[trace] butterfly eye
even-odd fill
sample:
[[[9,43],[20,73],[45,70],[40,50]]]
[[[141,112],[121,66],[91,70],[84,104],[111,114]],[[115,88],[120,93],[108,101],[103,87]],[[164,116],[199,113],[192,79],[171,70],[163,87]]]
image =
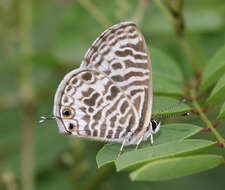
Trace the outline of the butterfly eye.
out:
[[[72,113],[73,113],[72,109],[68,107],[64,108],[64,110],[62,112],[63,118],[66,119],[71,118],[72,117]]]

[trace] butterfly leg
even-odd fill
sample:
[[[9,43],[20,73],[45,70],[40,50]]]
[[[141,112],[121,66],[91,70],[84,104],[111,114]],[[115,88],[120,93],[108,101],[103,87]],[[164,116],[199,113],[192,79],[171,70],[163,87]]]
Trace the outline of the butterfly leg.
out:
[[[131,139],[133,134],[135,133],[132,132],[128,132],[128,134],[126,138],[125,137],[120,148],[120,150],[118,154],[117,158],[118,160],[118,158],[122,152],[124,146],[126,142],[130,142]]]
[[[117,160],[122,152],[124,146],[127,140],[126,138],[125,138],[122,143],[121,148],[120,146],[120,150],[117,156]]]
[[[152,146],[154,144],[153,135],[154,134],[150,134],[150,142]]]
[[[138,141],[136,145],[135,151],[136,150],[137,150],[139,146],[143,139],[144,135],[142,135]]]

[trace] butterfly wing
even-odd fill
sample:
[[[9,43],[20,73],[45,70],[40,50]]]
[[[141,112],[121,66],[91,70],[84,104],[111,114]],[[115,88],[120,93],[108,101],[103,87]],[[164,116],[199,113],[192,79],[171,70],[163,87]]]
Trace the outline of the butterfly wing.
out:
[[[103,73],[96,71],[85,69],[77,69],[67,74],[60,84],[56,93],[55,100],[54,114],[57,118],[57,122],[61,132],[68,132],[72,135],[79,137],[100,140],[121,142],[129,135],[131,136],[135,133],[131,130],[137,128],[138,124],[136,109],[125,94],[116,86],[112,80]],[[130,144],[134,143],[134,140],[126,144]]]
[[[132,144],[136,144],[146,131],[151,119],[152,103],[152,89],[151,68],[150,61],[146,45],[143,37],[136,27],[135,23],[129,22],[125,22],[111,27],[102,34],[92,45],[85,55],[82,63],[80,69],[75,70],[66,75],[60,84],[55,95],[54,114],[56,116],[58,125],[61,132],[69,132],[73,135],[80,137],[101,140],[121,142],[128,137],[129,139],[125,145]]]
[[[137,112],[137,116],[139,121],[138,127],[135,129],[137,134],[139,133],[140,137],[145,131],[149,124],[151,119],[152,109],[152,96],[153,98],[152,91],[151,64],[146,44],[144,39],[142,35],[134,23],[130,22],[125,22],[118,24],[111,27],[101,34],[101,36],[95,40],[90,49],[86,53],[82,63],[81,68],[86,69],[90,69],[99,71],[111,78],[113,82],[126,96],[134,106]]]

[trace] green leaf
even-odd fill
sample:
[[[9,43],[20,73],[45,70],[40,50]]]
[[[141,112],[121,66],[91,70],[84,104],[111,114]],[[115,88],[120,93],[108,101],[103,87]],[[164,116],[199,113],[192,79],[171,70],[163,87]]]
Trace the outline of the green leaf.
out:
[[[207,100],[208,103],[210,103],[221,100],[221,98],[224,98],[225,96],[224,97],[225,91],[225,76],[224,74],[220,80],[219,80],[211,93],[209,98]]]
[[[193,9],[185,11],[184,12],[184,19],[186,22],[187,32],[190,33],[196,33],[208,32],[212,32],[217,30],[223,27],[223,18],[222,14],[218,11],[211,9],[202,9],[196,8],[198,9]],[[200,15],[202,16],[199,16]]]
[[[204,90],[211,86],[213,84],[224,74],[225,70],[225,46],[217,52],[212,58],[204,70],[202,77],[202,84],[200,88],[200,90]]]
[[[159,76],[160,78],[164,78],[164,79],[176,82],[180,82],[180,84],[183,80],[183,76],[181,71],[179,67],[175,61],[171,59],[171,58],[161,51],[157,49],[151,49],[150,52],[151,61],[152,65],[152,71],[154,76]]]
[[[217,118],[219,120],[225,119],[225,101],[224,104],[223,104],[219,114]]]
[[[157,146],[157,144],[160,144],[173,141],[180,140],[187,138],[194,135],[200,131],[201,129],[200,127],[190,124],[185,124],[179,123],[181,124],[171,124],[163,126],[162,127],[159,133],[158,133],[154,136],[155,138],[155,146]],[[107,164],[114,162],[118,154],[121,144],[114,144],[110,146],[106,145],[97,153],[96,161],[99,168]],[[140,148],[139,146],[140,149],[144,147],[151,147],[149,142],[143,142],[145,143],[141,143]],[[134,149],[133,145],[132,147],[126,147],[124,148],[124,152],[126,152],[134,150]]]
[[[206,140],[190,139],[192,140],[174,141],[169,143],[165,143],[160,145],[151,147],[149,146],[145,148],[137,150],[138,151],[132,151],[122,154],[116,161],[116,167],[117,171],[135,169],[145,164],[150,161],[156,160],[168,157],[180,156],[194,154],[204,151],[212,147],[215,143],[211,141]]]
[[[155,76],[153,72],[153,79],[152,77],[153,83],[153,90],[154,94],[166,96],[183,96],[184,92],[183,87],[181,84],[177,83],[174,82],[166,79],[159,76]]]
[[[155,134],[154,137],[155,140],[154,141],[155,145],[160,144],[167,143],[173,141],[182,140],[190,137],[193,136],[202,130],[202,128],[198,126],[192,124],[178,123],[174,123],[176,124],[171,124],[163,125],[159,133]]]
[[[212,9],[211,7],[207,9],[202,7],[196,8],[194,10],[192,5],[191,8],[187,8],[187,6],[184,6],[184,18],[186,25],[186,33],[199,33],[217,31],[223,27],[223,15],[222,10],[220,13],[219,9]],[[151,10],[146,12],[144,30],[150,35],[170,35],[174,33],[173,28],[170,24],[166,18],[160,11],[158,7],[152,6]],[[197,6],[195,2],[194,7]]]
[[[153,86],[153,90],[155,94],[163,95],[178,96],[182,96],[183,92],[183,84],[182,86],[183,77],[182,73],[175,61],[174,61],[169,57],[165,54],[159,50],[155,49],[151,49],[150,52],[151,61],[152,65],[152,74]]]
[[[131,179],[137,181],[141,180],[142,181],[160,181],[172,179],[181,177],[201,172],[214,168],[218,166],[224,162],[224,158],[222,156],[218,155],[195,155],[191,156],[183,157],[170,158],[159,160],[157,160],[146,165],[135,171],[130,174]]]
[[[153,118],[156,115],[167,115],[180,114],[185,113],[191,110],[191,108],[187,105],[185,103],[181,103],[177,100],[173,98],[166,97],[154,96],[153,103]]]

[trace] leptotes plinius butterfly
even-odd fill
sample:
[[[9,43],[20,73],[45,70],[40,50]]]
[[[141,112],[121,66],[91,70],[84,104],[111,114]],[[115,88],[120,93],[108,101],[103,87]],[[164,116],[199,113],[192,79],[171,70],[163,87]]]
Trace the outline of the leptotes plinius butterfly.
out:
[[[114,142],[121,143],[120,154],[124,146],[134,144],[138,146],[141,142],[150,138],[153,145],[153,134],[159,131],[161,123],[151,118],[153,98],[152,81],[152,73],[150,59],[145,41],[142,35],[133,22],[124,22],[115,25],[103,32],[100,37],[95,40],[85,55],[80,68],[74,70],[67,74],[61,82],[55,94],[54,107],[54,118],[56,119],[60,132],[77,137],[109,142]]]

